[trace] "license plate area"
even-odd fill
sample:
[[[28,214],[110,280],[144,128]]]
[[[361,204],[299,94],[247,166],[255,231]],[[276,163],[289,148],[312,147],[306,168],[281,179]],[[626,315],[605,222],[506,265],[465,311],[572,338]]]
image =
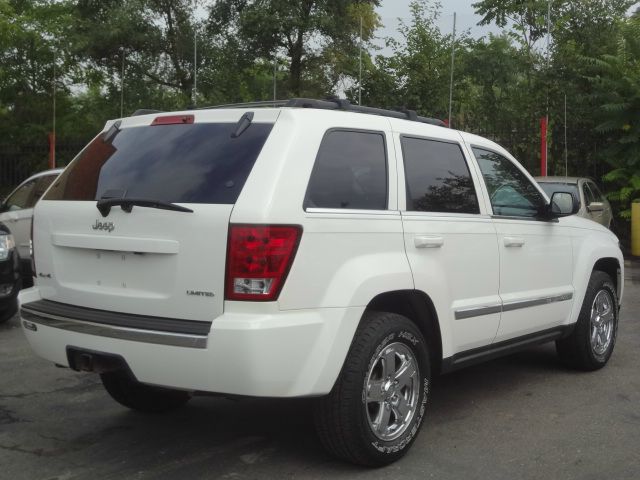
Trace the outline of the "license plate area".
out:
[[[87,288],[99,289],[120,290],[126,295],[126,291],[137,291],[155,295],[167,296],[174,292],[178,255],[173,255],[82,249],[63,247],[58,247],[57,251],[55,268],[58,281],[64,285],[83,285]]]

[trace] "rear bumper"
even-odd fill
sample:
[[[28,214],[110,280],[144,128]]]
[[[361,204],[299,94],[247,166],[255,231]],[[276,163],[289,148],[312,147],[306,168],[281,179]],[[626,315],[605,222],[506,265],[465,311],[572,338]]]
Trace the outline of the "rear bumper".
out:
[[[141,382],[174,388],[251,396],[288,397],[323,395],[330,391],[340,371],[364,308],[360,307],[281,311],[266,313],[244,313],[227,311],[212,322],[208,334],[178,333],[89,322],[77,318],[78,306],[74,318],[65,318],[58,313],[43,312],[40,294],[37,287],[21,292],[21,317],[25,335],[36,354],[55,363],[68,366],[67,346],[120,356],[124,359],[135,377]],[[90,309],[86,309],[88,318],[92,318]]]

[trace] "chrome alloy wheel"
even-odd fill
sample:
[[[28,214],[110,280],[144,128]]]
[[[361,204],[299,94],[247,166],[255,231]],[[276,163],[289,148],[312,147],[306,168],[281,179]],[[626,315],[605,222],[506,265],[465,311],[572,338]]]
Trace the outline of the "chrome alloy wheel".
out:
[[[375,436],[384,441],[391,441],[401,436],[409,426],[417,410],[420,388],[420,375],[418,363],[411,351],[405,344],[396,342],[390,344],[380,351],[372,363],[365,383],[366,406],[369,425]]]
[[[590,333],[590,340],[592,351],[597,355],[603,355],[609,348],[613,339],[615,324],[615,319],[614,304],[610,291],[602,289],[596,295],[592,304],[591,310],[590,321],[591,328]]]

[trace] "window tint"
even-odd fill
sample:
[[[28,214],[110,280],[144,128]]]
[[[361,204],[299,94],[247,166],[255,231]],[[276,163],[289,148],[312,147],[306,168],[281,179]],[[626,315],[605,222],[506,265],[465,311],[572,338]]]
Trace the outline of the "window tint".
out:
[[[577,184],[573,183],[539,182],[539,184],[541,187],[550,198],[556,192],[564,192],[571,193],[578,203],[580,203],[580,200],[578,192]]]
[[[537,216],[542,206],[546,203],[544,198],[533,184],[522,172],[517,166],[508,159],[494,152],[477,148],[472,148],[484,178],[490,198],[494,215],[532,217]]]
[[[594,194],[591,189],[589,184],[585,181],[583,184],[583,189],[585,198],[585,202],[587,206],[596,201],[595,195]]]
[[[35,184],[35,180],[32,180],[23,185],[19,188],[5,201],[6,209],[11,211],[15,210],[19,210],[29,208],[30,201]]]
[[[322,140],[308,186],[303,208],[369,209],[387,209],[387,169],[385,141],[383,134],[374,132],[348,131],[334,130],[327,133]]]
[[[42,196],[53,181],[57,178],[57,174],[55,175],[48,175],[42,176],[36,179],[35,187],[34,187],[32,196],[29,202],[29,208],[33,208],[37,202]]]
[[[588,185],[589,189],[590,189],[595,202],[603,202],[604,200],[604,196],[600,190],[595,183],[591,182],[589,182],[585,185]]]
[[[46,200],[98,200],[104,195],[159,200],[167,202],[192,203],[234,204],[272,128],[272,124],[253,123],[237,138],[230,136],[237,128],[235,123],[196,123],[124,128],[120,130],[114,129],[99,136],[85,148],[57,180],[45,196]]]
[[[480,213],[476,194],[469,170],[459,145],[431,140],[402,136],[401,141],[404,161],[407,193],[407,211],[418,211],[456,213]]]
[[[589,183],[589,184],[596,199],[601,202],[605,200],[605,199],[604,195],[596,184],[592,182]]]

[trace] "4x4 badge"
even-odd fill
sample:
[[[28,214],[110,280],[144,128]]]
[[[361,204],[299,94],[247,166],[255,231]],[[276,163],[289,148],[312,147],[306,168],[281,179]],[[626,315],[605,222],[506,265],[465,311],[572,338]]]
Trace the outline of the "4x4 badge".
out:
[[[115,229],[115,226],[113,222],[101,222],[98,220],[96,220],[95,224],[91,226],[93,230],[101,230],[106,231],[110,233],[111,232]]]

